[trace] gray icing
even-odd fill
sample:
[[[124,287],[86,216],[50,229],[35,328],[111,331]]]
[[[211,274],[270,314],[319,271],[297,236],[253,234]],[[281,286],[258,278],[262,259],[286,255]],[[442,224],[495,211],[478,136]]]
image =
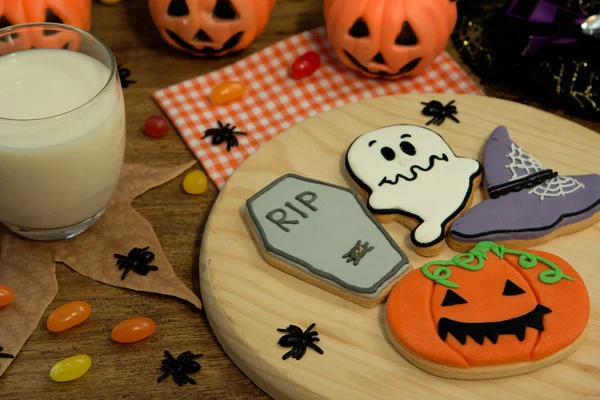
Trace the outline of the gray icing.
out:
[[[369,252],[375,248],[369,245],[366,241],[363,245],[359,239],[356,244],[347,253],[342,256],[342,258],[346,259],[346,262],[353,262],[353,265],[358,265],[363,257]]]
[[[376,219],[370,213],[357,194],[350,189],[288,173],[279,178],[246,201],[246,211],[264,247],[269,254],[304,272],[308,272],[326,282],[369,298],[375,297],[393,280],[407,269],[409,265],[407,257]],[[366,246],[359,255],[349,260],[345,255],[356,250],[359,245]]]

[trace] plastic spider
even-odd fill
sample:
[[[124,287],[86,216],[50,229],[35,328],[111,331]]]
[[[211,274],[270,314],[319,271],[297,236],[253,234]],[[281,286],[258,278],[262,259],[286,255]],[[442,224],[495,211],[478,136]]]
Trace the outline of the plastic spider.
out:
[[[8,358],[12,359],[15,357],[11,354],[5,353],[2,353],[3,348],[4,347],[0,346],[0,358]]]
[[[285,329],[276,329],[280,332],[287,332],[288,334],[281,337],[278,343],[284,347],[293,347],[291,350],[283,355],[282,359],[285,360],[290,357],[300,360],[305,353],[308,346],[320,354],[324,354],[323,350],[314,343],[320,341],[320,339],[316,337],[319,333],[311,330],[317,324],[313,323],[303,332],[298,326],[290,325]]]
[[[128,88],[130,84],[132,84],[136,83],[136,81],[127,79],[131,75],[131,71],[127,68],[122,68],[120,64],[117,67],[120,80],[123,88]]]
[[[183,386],[184,384],[189,383],[196,385],[196,381],[187,375],[189,374],[198,372],[201,368],[200,364],[192,359],[194,359],[202,356],[202,354],[196,355],[189,351],[184,352],[176,359],[171,355],[169,351],[165,351],[164,353],[166,357],[162,362],[161,370],[166,371],[157,381],[158,382],[162,381],[172,374],[175,381],[179,386]]]
[[[434,117],[425,124],[428,125],[432,123],[439,126],[444,122],[446,118],[450,118],[457,123],[461,123],[454,115],[458,113],[456,106],[452,105],[455,101],[453,100],[444,106],[439,101],[433,100],[428,103],[422,102],[422,104],[426,106],[422,111],[423,115]]]
[[[119,269],[125,269],[121,277],[123,281],[128,274],[132,270],[138,274],[146,276],[149,272],[158,270],[158,267],[152,265],[148,265],[155,257],[154,253],[147,251],[149,247],[143,248],[133,248],[126,256],[119,254],[114,254],[114,257],[118,259],[117,265],[119,265]]]
[[[229,124],[223,125],[219,119],[218,123],[219,127],[217,128],[208,129],[205,133],[203,139],[209,136],[212,136],[212,145],[218,145],[224,142],[228,143],[227,144],[227,151],[230,151],[231,147],[234,147],[238,145],[238,139],[233,135],[246,135],[246,132],[235,131],[236,127]]]

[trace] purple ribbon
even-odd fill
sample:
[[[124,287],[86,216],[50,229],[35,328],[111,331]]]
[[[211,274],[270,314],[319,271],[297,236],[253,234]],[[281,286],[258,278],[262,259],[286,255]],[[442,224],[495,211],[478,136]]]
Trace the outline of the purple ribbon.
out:
[[[548,45],[573,43],[579,41],[584,37],[580,25],[588,18],[582,15],[565,8],[560,7],[545,0],[537,0],[537,4],[531,13],[526,17],[516,12],[518,8],[524,5],[530,8],[531,0],[513,0],[506,13],[507,16],[537,25],[550,27],[554,27],[557,31],[547,36],[529,36],[529,43],[520,55],[525,56],[530,55],[537,52]]]

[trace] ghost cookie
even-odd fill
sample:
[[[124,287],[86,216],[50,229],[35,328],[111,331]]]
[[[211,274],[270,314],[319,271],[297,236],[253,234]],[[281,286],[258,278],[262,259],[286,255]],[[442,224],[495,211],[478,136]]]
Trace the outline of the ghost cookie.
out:
[[[571,176],[563,176],[552,170],[544,167],[540,162],[511,139],[506,128],[501,125],[491,133],[484,150],[484,170],[486,187],[489,198],[475,206],[454,222],[449,231],[448,242],[449,246],[456,251],[463,252],[468,250],[479,241],[488,240],[510,246],[528,247],[540,245],[558,236],[580,231],[600,221],[600,175],[594,174]]]
[[[245,210],[252,234],[267,262],[287,273],[364,307],[372,307],[384,301],[392,287],[410,267],[407,257],[385,230],[364,206],[359,196],[350,189],[288,173],[279,178],[247,200]]]
[[[411,239],[419,255],[430,256],[439,254],[442,250],[445,233],[451,222],[469,208],[475,188],[480,185],[482,170],[480,163],[476,160],[463,157],[457,157],[442,137],[430,129],[413,125],[394,125],[373,130],[358,137],[350,146],[346,155],[346,168],[351,177],[368,195],[368,209],[382,222],[398,221],[412,230]]]
[[[590,299],[583,280],[569,263],[552,254],[533,250],[515,250],[490,242],[479,242],[469,253],[459,254],[449,260],[431,262],[410,273],[393,288],[386,304],[386,329],[390,340],[406,359],[423,370],[444,377],[462,379],[485,379],[522,374],[554,363],[570,355],[582,342],[590,314]]]

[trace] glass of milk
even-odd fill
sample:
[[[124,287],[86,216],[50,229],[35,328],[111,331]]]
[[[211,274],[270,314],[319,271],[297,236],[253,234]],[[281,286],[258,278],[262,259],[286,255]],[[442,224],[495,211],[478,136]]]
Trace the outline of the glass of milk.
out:
[[[38,23],[13,26],[0,30],[0,222],[17,234],[30,239],[47,241],[71,238],[91,227],[104,213],[117,186],[124,156],[125,138],[125,111],[122,91],[113,54],[102,42],[87,32],[60,24]]]

